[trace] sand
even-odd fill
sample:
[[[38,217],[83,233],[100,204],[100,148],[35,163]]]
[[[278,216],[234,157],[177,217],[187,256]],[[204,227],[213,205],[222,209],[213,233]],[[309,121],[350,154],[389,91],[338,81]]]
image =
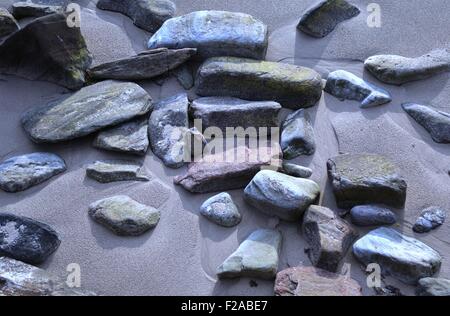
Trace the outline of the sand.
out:
[[[258,287],[251,287],[248,279],[216,281],[215,270],[251,232],[258,228],[279,228],[282,232],[284,241],[281,253],[280,269],[310,262],[304,253],[305,242],[300,233],[300,225],[284,223],[255,211],[243,202],[242,189],[230,192],[239,205],[244,220],[236,228],[221,228],[198,214],[201,203],[213,194],[193,195],[172,184],[173,177],[185,171],[167,169],[150,151],[143,160],[145,168],[154,175],[150,183],[134,182],[100,184],[85,177],[85,166],[95,160],[121,158],[125,156],[93,149],[91,137],[58,145],[35,145],[26,136],[20,126],[20,115],[24,110],[52,99],[65,92],[64,88],[44,82],[33,82],[10,76],[0,76],[0,159],[36,151],[48,151],[61,155],[69,166],[67,172],[24,192],[12,194],[0,192],[0,210],[30,217],[48,223],[60,233],[62,241],[60,248],[42,267],[62,277],[67,275],[66,268],[71,262],[80,264],[82,288],[94,291],[102,295],[273,295],[273,282],[257,280]],[[269,24],[270,44],[267,59],[312,67],[326,77],[329,72],[339,69],[350,71],[390,91],[394,102],[377,108],[361,110],[358,103],[351,101],[341,102],[325,93],[317,106],[307,110],[313,119],[318,149],[314,156],[293,160],[314,169],[313,179],[322,187],[321,205],[337,210],[326,174],[326,159],[341,152],[366,152],[382,154],[392,159],[399,165],[408,184],[406,210],[396,210],[401,218],[399,229],[409,236],[414,236],[439,251],[444,258],[439,277],[450,278],[450,221],[431,233],[423,235],[414,234],[410,229],[421,209],[431,205],[438,205],[450,211],[450,178],[447,172],[450,168],[450,146],[434,143],[428,133],[406,115],[399,105],[408,101],[433,105],[450,113],[450,86],[448,73],[399,87],[382,84],[364,71],[362,61],[373,54],[388,53],[419,56],[434,48],[449,47],[448,29],[450,2],[445,0],[377,0],[382,9],[382,28],[369,28],[366,23],[368,1],[352,1],[362,9],[360,16],[342,24],[330,36],[319,40],[310,38],[296,31],[296,24],[303,11],[316,1],[281,0],[177,0],[178,14],[203,9],[219,9],[249,13]],[[135,27],[128,18],[119,14],[97,10],[91,1],[80,1],[84,6],[82,14],[82,29],[96,64],[142,51],[150,34]],[[140,237],[126,238],[116,236],[90,219],[87,210],[89,203],[117,194],[127,194],[138,201],[159,208],[162,213],[161,221],[153,231]],[[157,100],[183,91],[174,78],[161,86],[148,82],[139,83]],[[373,290],[366,287],[365,275],[350,253],[344,261],[351,264],[351,275],[360,282],[366,295],[374,295]],[[413,288],[387,278],[388,284],[398,285],[406,294],[412,294]],[[0,4],[13,1],[3,0]]]

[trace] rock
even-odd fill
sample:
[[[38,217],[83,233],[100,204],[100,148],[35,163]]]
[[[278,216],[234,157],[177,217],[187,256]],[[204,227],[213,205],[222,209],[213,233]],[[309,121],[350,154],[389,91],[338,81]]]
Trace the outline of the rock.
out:
[[[287,175],[270,170],[262,170],[255,176],[244,190],[246,202],[260,211],[268,215],[275,216],[287,221],[298,221],[309,206],[316,200],[320,193],[320,189],[317,183],[311,180],[292,177]]]
[[[282,237],[280,232],[275,230],[261,229],[255,231],[240,245],[236,251],[227,258],[217,270],[218,277],[222,279],[226,278],[251,277],[265,279],[271,279],[275,278],[278,268],[279,254],[281,247]]]
[[[363,154],[348,154],[342,155],[329,159],[327,163],[328,173],[331,182],[338,207],[345,209],[360,205],[375,204],[383,204],[398,208],[404,207],[406,197],[407,185],[404,179],[399,175],[396,167],[391,161],[381,155],[361,153]]]
[[[45,224],[26,217],[17,216],[12,214],[2,212],[0,215],[0,257],[4,256],[31,264],[42,264],[51,254],[55,252],[60,245],[61,241],[57,233],[49,226]]]
[[[203,203],[200,209],[200,213],[207,218],[213,222],[219,225],[226,227],[232,227],[238,225],[241,221],[242,217],[237,206],[234,203],[231,197],[228,193],[221,193],[217,195],[210,198]]]
[[[314,132],[309,116],[303,109],[301,109],[289,115],[282,124],[281,145],[284,159],[291,160],[302,155],[314,155],[316,148]]]
[[[303,235],[309,246],[305,251],[314,266],[332,272],[336,272],[341,261],[346,254],[349,248],[358,235],[347,223],[340,218],[331,210],[327,208],[313,205],[309,207],[304,216],[302,227]]]
[[[430,107],[422,105],[411,103],[405,103],[401,105],[405,111],[418,123],[426,129],[430,134],[433,140],[438,143],[450,143],[450,113],[447,113],[440,111],[435,110]]]
[[[419,280],[418,287],[415,293],[419,296],[450,296],[450,280],[439,278],[423,278]]]
[[[65,14],[53,14],[33,20],[22,29],[9,37],[0,45],[0,73],[4,74],[15,75],[31,80],[38,80],[51,82],[73,90],[79,90],[85,83],[85,70],[90,66],[92,58],[88,50],[84,39],[78,27],[68,27]]]
[[[179,83],[185,90],[189,90],[195,86],[193,71],[189,65],[184,64],[177,68],[171,71],[171,74],[176,78]]]
[[[374,290],[377,296],[389,297],[393,297],[404,296],[401,292],[401,290],[391,285],[387,285],[385,286],[379,287],[375,287]]]
[[[12,13],[15,18],[19,19],[27,17],[40,17],[56,13],[63,13],[63,9],[62,6],[59,6],[47,4],[34,3],[29,1],[20,1],[12,4]]]
[[[105,81],[88,86],[73,94],[42,106],[34,107],[22,116],[22,124],[26,132],[35,143],[53,143],[70,140],[91,134],[103,128],[119,124],[148,113],[152,107],[152,100],[145,90],[133,83],[110,81]]]
[[[365,68],[375,76],[379,80],[385,83],[399,85],[409,82],[428,78],[441,73],[450,71],[450,49],[437,49],[439,50],[434,50],[427,54],[416,58],[410,58],[394,55],[380,55],[369,57],[365,62]]]
[[[440,226],[445,222],[447,215],[446,211],[436,206],[432,206],[422,211],[420,216],[417,220],[413,227],[414,232],[419,233],[425,233],[435,229]]]
[[[283,172],[288,175],[300,178],[310,178],[312,175],[313,171],[309,168],[294,164],[290,163],[283,162]]]
[[[34,153],[14,157],[13,157],[0,163],[0,188],[7,192],[16,192],[23,191],[31,187],[41,183],[66,170],[65,161],[58,156],[50,153]]]
[[[382,273],[393,276],[401,281],[409,284],[413,284],[417,283],[419,279],[432,276],[440,269],[441,263],[441,257],[438,252],[416,239],[409,237],[403,235],[391,228],[382,227],[372,231],[357,241],[353,246],[353,254],[361,263],[367,265],[371,263],[376,263],[380,265]]]
[[[314,106],[320,98],[322,94],[321,76],[313,70],[308,68],[288,64],[230,57],[220,57],[207,60],[199,69],[196,80],[196,91],[198,95],[205,96],[228,96],[235,97],[247,100],[264,101],[270,100],[275,101],[291,109],[296,109]]]
[[[360,11],[357,7],[344,0],[326,0],[320,2],[309,9],[305,13],[302,17],[297,27],[300,30],[306,34],[318,38],[323,38],[334,30],[338,24],[359,15]]]
[[[372,205],[360,205],[352,208],[350,213],[352,224],[359,226],[371,226],[388,225],[392,225],[396,223],[397,219],[396,215],[390,210],[385,208]]]
[[[297,266],[299,267],[288,268],[278,273],[276,278],[274,291],[276,296],[362,296],[362,289],[358,282],[346,276],[334,273],[313,267]]]
[[[268,43],[268,30],[265,24],[248,14],[222,11],[197,11],[185,15],[173,18],[165,22],[161,28],[151,37],[148,43],[148,48],[152,49],[164,47],[175,49],[191,47],[198,49],[198,54],[201,59],[212,57],[227,56],[231,56],[256,59],[265,59]]]
[[[141,165],[137,163],[132,161],[118,160],[111,160],[109,161],[97,161],[87,166],[86,173],[87,176],[99,182],[103,183],[107,183],[119,181],[149,181],[149,178],[147,174],[141,170]]]
[[[174,50],[164,48],[152,50],[143,52],[135,56],[106,63],[97,66],[89,69],[88,72],[89,77],[96,80],[110,79],[125,80],[131,80],[129,81],[151,79],[167,73],[171,70],[177,68],[196,54],[196,49],[189,48]]]
[[[138,236],[157,226],[160,219],[160,211],[152,207],[141,204],[135,201],[129,197],[124,195],[113,196],[93,203],[89,207],[89,214],[95,221],[109,229],[119,236]]]
[[[194,120],[198,119],[202,120],[202,125],[203,129],[214,127],[219,128],[224,134],[227,133],[227,128],[242,128],[242,133],[238,137],[244,137],[244,130],[254,131],[252,137],[258,137],[261,128],[266,128],[266,135],[269,135],[272,127],[279,127],[278,115],[281,107],[278,103],[269,101],[247,101],[235,98],[227,97],[206,97],[193,100],[191,107],[191,115]]]
[[[342,101],[347,100],[355,100],[361,102],[361,108],[367,108],[382,105],[390,102],[392,99],[389,93],[383,89],[375,86],[369,83],[349,72],[343,70],[339,70],[329,74],[326,85],[324,90]]]
[[[9,35],[20,29],[19,25],[13,16],[6,9],[2,8],[0,8],[0,37],[8,36]]]
[[[157,31],[163,24],[167,20],[173,17],[176,12],[176,6],[172,1],[166,0],[100,0],[96,3],[99,9],[112,11],[121,13],[133,20],[134,25],[147,31],[153,33]]]

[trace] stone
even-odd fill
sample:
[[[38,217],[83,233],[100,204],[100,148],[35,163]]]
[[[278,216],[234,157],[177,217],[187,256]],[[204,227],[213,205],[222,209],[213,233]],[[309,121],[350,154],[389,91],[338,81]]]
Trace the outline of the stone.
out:
[[[442,225],[445,221],[447,216],[447,212],[441,208],[435,206],[431,206],[422,211],[419,217],[415,223],[413,227],[414,232],[419,233],[425,233],[437,228]]]
[[[103,199],[93,203],[89,207],[89,214],[93,220],[107,228],[119,236],[138,236],[157,226],[160,219],[160,211],[152,207],[139,203],[127,196],[122,195],[112,197]]]
[[[319,185],[312,180],[292,177],[287,175],[270,170],[262,170],[255,176],[244,190],[246,202],[260,211],[271,216],[277,216],[284,220],[293,222],[298,221],[309,206],[316,201],[320,193]]]
[[[303,235],[309,246],[305,251],[313,265],[319,268],[332,272],[336,272],[342,259],[343,259],[351,245],[358,235],[345,221],[340,218],[331,210],[325,207],[311,205],[305,213],[303,220],[302,227]]]
[[[344,0],[326,0],[318,3],[306,11],[302,17],[297,27],[301,31],[308,35],[318,38],[322,38],[326,36],[334,30],[338,24],[359,15],[360,11],[357,7]]]
[[[15,18],[20,19],[27,17],[40,17],[56,13],[63,13],[63,7],[61,6],[46,4],[34,3],[30,1],[20,1],[12,4],[12,13]]]
[[[25,79],[34,80],[47,81],[74,90],[80,89],[86,83],[85,72],[92,62],[92,57],[86,46],[85,41],[78,27],[69,27],[66,20],[68,18],[63,14],[51,14],[34,20],[21,29],[10,36],[0,45],[0,74],[16,75]]]
[[[419,124],[429,132],[433,140],[438,143],[450,143],[450,113],[439,111],[427,106],[413,103],[405,103],[401,105],[405,111]]]
[[[37,185],[66,170],[66,166],[64,160],[55,154],[47,153],[33,153],[24,155],[12,157],[0,163],[0,188],[5,191],[13,193],[16,192],[23,191],[33,186]]]
[[[15,19],[9,12],[9,11],[3,8],[0,8],[0,38],[6,36],[7,36],[15,32],[21,28]]]
[[[316,148],[315,139],[313,126],[311,124],[309,115],[302,109],[290,114],[285,120],[282,125],[281,140],[281,146],[283,153],[283,159],[291,160],[302,155],[314,155]]]
[[[378,55],[369,57],[364,64],[365,68],[379,80],[387,84],[400,85],[410,82],[429,78],[435,75],[450,71],[450,49],[438,49],[416,58],[411,58],[395,55]]]
[[[270,100],[275,101],[286,107],[294,110],[314,106],[320,98],[322,94],[322,85],[321,76],[315,71],[311,69],[290,64],[255,60],[232,57],[218,57],[206,60],[200,67],[197,74],[196,83],[196,91],[198,95],[205,96],[228,96],[235,97],[247,100],[262,101]]]
[[[251,277],[265,279],[269,280],[275,278],[278,268],[279,256],[282,240],[282,236],[280,232],[276,230],[260,229],[255,231],[240,245],[236,251],[227,258],[217,270],[217,274],[220,279],[228,278]]]
[[[152,99],[138,84],[114,81],[104,81],[93,85],[88,86],[69,96],[65,96],[42,106],[33,107],[22,116],[22,125],[29,137],[36,143],[55,143],[70,140],[88,135],[107,127],[116,125],[146,114],[152,109]]]
[[[135,56],[114,61],[95,66],[87,71],[90,78],[97,80],[111,79],[122,80],[131,80],[129,81],[152,79],[167,73],[171,70],[177,68],[196,54],[196,49],[188,48],[174,50],[165,48],[161,48],[142,52]]]
[[[397,218],[395,214],[387,208],[371,205],[359,205],[361,206],[356,206],[351,209],[350,214],[352,223],[357,226],[369,226],[392,225],[397,222]]]
[[[134,25],[147,31],[153,33],[157,31],[163,24],[167,20],[173,17],[176,12],[176,6],[172,1],[166,0],[99,0],[97,3],[97,8],[121,13],[133,20]]]
[[[343,70],[338,70],[329,74],[324,90],[342,101],[347,100],[355,100],[361,102],[361,107],[366,108],[378,106],[391,102],[392,99],[389,93],[385,90],[367,82],[351,73]]]
[[[242,217],[237,206],[236,206],[231,197],[228,193],[221,193],[210,198],[203,203],[200,209],[200,213],[208,219],[213,222],[221,226],[228,227],[232,227],[238,225],[241,221]]]
[[[222,11],[196,11],[185,15],[173,18],[165,22],[161,28],[149,39],[147,47],[151,49],[165,47],[175,49],[185,48],[190,47],[197,48],[199,58],[203,59],[211,57],[230,56],[257,59],[265,59],[268,43],[268,30],[265,24],[248,14]]]
[[[405,236],[391,228],[382,227],[372,231],[357,241],[353,246],[353,254],[362,264],[367,265],[373,263],[379,264],[383,274],[391,276],[407,284],[416,284],[420,279],[434,275],[440,268],[442,259],[439,253],[419,240]]]
[[[441,278],[423,278],[419,280],[418,285],[416,292],[417,296],[450,296],[450,280],[445,279]]]
[[[329,159],[327,163],[328,173],[332,186],[338,207],[344,209],[349,209],[355,206],[371,204],[383,204],[398,208],[404,207],[406,197],[407,185],[405,180],[400,176],[396,166],[386,157],[375,154],[359,153],[361,154],[345,154]]]
[[[188,64],[184,64],[171,71],[171,74],[176,78],[178,82],[185,90],[189,90],[193,88],[195,84],[195,81],[192,67]]]
[[[40,264],[47,260],[48,257],[57,250],[61,242],[57,232],[47,225],[29,218],[2,212],[0,215],[0,257],[4,256],[31,264]]]
[[[310,178],[312,175],[313,171],[309,168],[294,164],[285,162],[283,162],[282,166],[282,170],[285,174],[296,177],[301,178]]]
[[[275,296],[358,296],[362,296],[362,289],[358,282],[347,276],[334,273],[313,267],[298,266],[286,269],[278,273],[275,282],[275,289],[274,287]]]
[[[86,175],[91,178],[99,182],[103,183],[107,183],[119,181],[149,181],[148,175],[142,170],[142,166],[136,162],[123,160],[109,160],[107,161],[97,161],[92,164],[88,165],[86,169]]]

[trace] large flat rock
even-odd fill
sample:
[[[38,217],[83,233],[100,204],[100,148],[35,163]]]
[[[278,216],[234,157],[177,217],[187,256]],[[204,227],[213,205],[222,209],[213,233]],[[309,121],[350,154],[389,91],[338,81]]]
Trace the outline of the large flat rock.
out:
[[[86,175],[91,178],[99,182],[103,183],[107,183],[119,181],[149,181],[149,177],[146,172],[142,170],[142,166],[138,163],[133,161],[121,160],[104,160],[102,161],[97,161],[93,163],[88,165],[86,169]]]

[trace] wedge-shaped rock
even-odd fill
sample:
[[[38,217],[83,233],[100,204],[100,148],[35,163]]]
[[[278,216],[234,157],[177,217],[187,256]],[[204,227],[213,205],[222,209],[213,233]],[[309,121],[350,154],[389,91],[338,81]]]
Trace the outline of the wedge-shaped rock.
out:
[[[283,168],[283,172],[288,175],[300,178],[310,178],[314,172],[309,168],[298,165],[290,163],[283,162],[282,166]]]
[[[10,158],[0,164],[0,188],[7,192],[16,192],[25,190],[33,186],[41,183],[66,170],[65,161],[58,156],[50,153],[33,153]]]
[[[85,83],[85,70],[90,66],[92,59],[79,28],[75,27],[69,27],[66,20],[68,18],[63,14],[53,14],[36,19],[23,28],[6,39],[0,47],[0,73],[14,75],[32,80],[39,80],[51,82],[73,90],[79,90]]]
[[[226,227],[231,227],[235,226],[239,224],[242,218],[238,208],[229,194],[224,192],[214,196],[205,201],[202,205],[200,209],[200,213],[207,218],[213,222],[219,225]]]
[[[379,264],[384,274],[390,275],[408,284],[416,284],[421,278],[433,276],[440,268],[441,264],[441,257],[438,252],[416,239],[409,237],[403,235],[391,228],[382,227],[372,231],[357,241],[353,246],[353,254],[360,262],[366,265],[373,263]]]
[[[413,103],[406,103],[402,105],[402,106],[405,111],[418,123],[426,129],[430,134],[433,140],[438,143],[450,143],[450,113],[435,110],[430,107]]]
[[[417,287],[416,294],[419,296],[450,296],[450,280],[445,279],[441,278],[424,278],[419,280],[418,289]]]
[[[217,274],[219,278],[253,277],[264,279],[271,279],[275,278],[278,269],[279,253],[281,248],[282,238],[281,233],[275,230],[259,229],[251,234],[238,248],[235,252],[228,257],[217,270]]]
[[[395,55],[378,55],[370,57],[365,61],[365,68],[381,81],[389,84],[400,85],[408,82],[425,79],[441,73],[448,72],[450,71],[450,49],[437,49],[439,50],[434,50],[427,54],[416,58],[411,58]]]
[[[110,160],[108,161],[97,161],[92,164],[88,165],[86,169],[86,175],[91,178],[97,180],[98,182],[105,183],[120,181],[149,181],[149,177],[142,170],[142,166],[136,162],[123,160]]]
[[[293,109],[305,108],[314,106],[321,96],[322,92],[322,84],[321,77],[318,73],[311,69],[289,64],[254,60],[231,57],[219,57],[207,60],[200,68],[197,74],[196,83],[196,90],[198,95],[205,96],[230,96],[248,100],[264,101],[271,100],[278,102],[284,106]]]
[[[20,29],[19,25],[15,19],[9,12],[9,11],[3,8],[0,8],[0,38],[4,36],[10,35],[12,33]]]
[[[104,81],[99,83],[86,87],[71,95],[45,105],[32,108],[22,116],[22,124],[26,132],[34,142],[41,143],[53,143],[70,140],[91,134],[103,128],[119,124],[147,113],[152,109],[152,102],[151,98],[144,89],[133,83],[128,83],[112,81]]]
[[[197,48],[199,57],[204,58],[223,56],[231,56],[258,59],[265,59],[268,43],[268,33],[267,26],[260,21],[247,14],[222,11],[197,11],[182,16],[173,18],[165,22],[163,26],[151,37],[148,43],[148,48],[158,48],[162,47],[173,48],[186,48],[190,47]]]
[[[97,5],[98,9],[113,11],[121,13],[132,19],[134,24],[138,27],[153,33],[157,31],[165,21],[173,17],[176,11],[176,6],[172,1],[166,0],[98,0]]]
[[[12,4],[12,13],[15,18],[19,19],[27,17],[40,17],[48,15],[55,13],[63,13],[63,9],[62,6],[48,4],[34,3],[30,1],[20,1]]]
[[[284,159],[291,160],[302,155],[311,155],[315,153],[316,148],[314,130],[311,124],[309,116],[303,109],[301,109],[289,115],[282,124],[281,143],[281,147],[283,151],[283,155]]]
[[[400,208],[404,206],[406,198],[407,185],[405,181],[399,174],[397,168],[391,161],[381,155],[364,154],[348,154],[342,155],[329,159],[327,164],[329,177],[331,181],[336,201],[339,207],[344,209],[351,208],[358,205],[375,204],[384,204]]]

